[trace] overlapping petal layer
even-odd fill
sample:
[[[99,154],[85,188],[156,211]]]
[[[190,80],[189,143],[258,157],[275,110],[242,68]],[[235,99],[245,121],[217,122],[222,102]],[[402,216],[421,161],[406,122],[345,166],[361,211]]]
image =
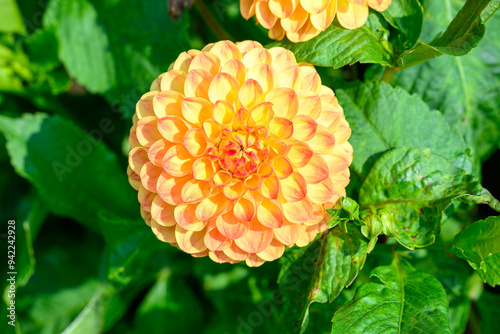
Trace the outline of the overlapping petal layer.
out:
[[[306,41],[316,36],[330,26],[336,16],[341,25],[348,29],[355,29],[361,27],[367,21],[369,8],[370,7],[379,12],[386,10],[389,6],[392,0],[240,0],[240,10],[243,17],[248,20],[250,17],[255,16],[257,23],[269,30],[268,34],[271,39],[280,40],[286,35],[291,42],[301,42]]]
[[[196,257],[207,256],[218,263],[245,261],[250,267],[280,258],[286,247],[307,245],[326,228],[326,208],[330,207],[342,196],[349,181],[349,166],[352,160],[352,147],[347,141],[350,135],[350,128],[332,90],[324,85],[313,66],[298,62],[290,51],[278,47],[266,50],[257,42],[247,41],[235,44],[226,40],[205,47],[201,52],[194,50],[182,53],[167,72],[158,77],[138,103],[130,134],[129,181],[137,191],[143,218],[160,240],[167,242]]]

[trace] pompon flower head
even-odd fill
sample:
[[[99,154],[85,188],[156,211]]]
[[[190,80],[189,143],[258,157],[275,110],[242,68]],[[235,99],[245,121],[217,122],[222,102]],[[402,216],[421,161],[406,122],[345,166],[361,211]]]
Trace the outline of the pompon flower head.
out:
[[[366,21],[368,17],[369,7],[377,11],[385,11],[389,6],[392,0],[240,0],[240,10],[243,17],[247,20],[255,15],[257,23],[269,30],[269,36],[271,39],[280,40],[286,35],[289,40],[296,43],[306,41],[316,36],[330,26],[336,15],[340,24],[347,29],[355,29],[361,27]]]
[[[330,207],[342,196],[349,181],[349,166],[352,159],[352,146],[347,142],[351,131],[332,89],[321,84],[321,80],[313,65],[297,63],[291,51],[278,47],[266,50],[258,42],[246,41],[235,44],[227,40],[206,46],[202,51],[192,50],[181,54],[166,73],[161,74],[151,85],[151,91],[142,96],[137,105],[130,134],[129,181],[138,192],[142,216],[158,238],[196,257],[209,256],[213,261],[234,263],[245,260],[248,266],[257,266],[281,257],[286,247],[308,245],[327,225],[326,208]]]

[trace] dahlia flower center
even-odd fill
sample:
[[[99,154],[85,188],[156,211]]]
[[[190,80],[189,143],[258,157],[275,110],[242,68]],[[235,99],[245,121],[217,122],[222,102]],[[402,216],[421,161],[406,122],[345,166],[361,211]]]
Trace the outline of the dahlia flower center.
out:
[[[250,175],[257,172],[258,168],[262,162],[267,160],[269,156],[269,150],[266,148],[263,140],[258,138],[255,134],[248,133],[249,130],[253,133],[253,129],[232,132],[230,130],[219,142],[216,149],[214,148],[210,153],[212,160],[217,160],[221,168],[231,173],[235,178],[245,178]]]

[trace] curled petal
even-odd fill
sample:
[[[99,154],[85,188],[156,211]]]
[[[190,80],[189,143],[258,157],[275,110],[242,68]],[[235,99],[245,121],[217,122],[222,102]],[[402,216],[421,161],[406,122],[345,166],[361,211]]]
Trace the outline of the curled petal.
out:
[[[196,216],[200,221],[205,222],[216,218],[227,208],[228,201],[224,194],[221,192],[217,194],[209,197],[200,202],[196,210]]]
[[[272,63],[272,56],[269,51],[263,48],[255,48],[246,53],[242,60],[242,61],[246,68],[250,68],[254,66],[255,65],[262,64],[266,64],[271,65]]]
[[[175,215],[174,214],[175,206],[169,204],[162,200],[160,196],[156,195],[152,203],[151,209],[151,213],[152,217],[158,224],[166,227],[170,226],[174,226],[176,223]]]
[[[186,78],[186,72],[179,70],[171,70],[163,75],[161,79],[161,91],[175,91],[181,94],[184,94],[184,90]]]
[[[281,257],[284,253],[285,249],[285,245],[278,240],[277,239],[273,239],[267,248],[265,249],[261,252],[257,253],[258,257],[266,261],[273,261]]]
[[[273,104],[276,116],[291,119],[297,114],[299,106],[299,100],[297,95],[294,90],[286,87],[282,87],[273,90],[269,92],[266,96],[265,100]]]
[[[327,29],[332,23],[335,17],[337,9],[337,0],[330,0],[329,5],[322,11],[318,13],[310,15],[311,24],[317,29],[323,31]]]
[[[313,38],[318,35],[321,31],[315,28],[312,24],[310,20],[309,18],[299,30],[295,32],[287,33],[287,36],[289,40],[295,43],[297,43],[309,40]]]
[[[281,208],[273,201],[266,198],[263,198],[257,210],[257,218],[260,223],[265,226],[273,229],[281,227],[283,224],[283,212]]]
[[[212,47],[209,52],[215,54],[219,59],[222,66],[224,66],[229,60],[234,59],[241,60],[242,56],[240,51],[236,45],[233,42],[225,40],[227,41],[222,41],[215,43]]]
[[[181,102],[184,96],[179,93],[175,91],[166,91],[158,93],[154,96],[153,103],[154,115],[159,118],[167,116],[175,116],[180,117],[182,116],[181,107]]]
[[[245,179],[244,183],[247,189],[251,190],[255,190],[259,189],[262,183],[262,179],[259,174],[255,173],[250,175]]]
[[[296,202],[304,199],[308,195],[309,188],[304,177],[298,172],[294,172],[287,178],[283,180],[280,180],[280,183],[284,199],[288,202]]]
[[[318,183],[312,184],[308,184],[307,187],[308,197],[313,203],[322,204],[330,201],[333,195],[335,194],[332,181],[330,178],[328,178]]]
[[[298,1],[296,0],[269,0],[269,8],[272,13],[277,17],[283,19],[289,17],[293,12],[295,8]]]
[[[257,255],[255,254],[249,254],[249,255],[248,259],[244,262],[250,267],[258,267],[262,265],[265,261]]]
[[[249,110],[250,116],[251,121],[252,121],[256,124],[260,124],[269,122],[273,116],[274,115],[273,106],[271,103],[267,102],[263,102],[253,107]]]
[[[273,169],[271,165],[269,163],[265,162],[259,166],[257,173],[263,178],[266,178],[272,175],[273,171]]]
[[[203,99],[208,100],[208,92],[210,84],[212,80],[213,76],[210,72],[203,70],[199,69],[197,70],[193,70],[188,73],[185,79],[184,88],[184,95],[187,97],[198,97]]]
[[[311,14],[316,14],[321,12],[325,10],[329,4],[331,0],[310,0],[306,1],[302,1],[301,3],[304,9]]]
[[[218,101],[214,104],[212,112],[213,120],[214,120],[221,125],[228,125],[232,122],[234,115],[235,112],[233,104],[226,101]]]
[[[277,199],[279,195],[280,191],[280,186],[279,179],[275,176],[271,176],[267,178],[266,178],[262,184],[260,190],[261,194],[266,198],[271,199]]]
[[[255,216],[255,202],[252,196],[243,196],[238,199],[234,205],[233,210],[233,212],[234,216],[242,221],[248,222],[252,220]]]
[[[150,212],[152,203],[156,194],[152,192],[151,192],[142,186],[139,187],[138,196],[138,200],[141,205],[142,208],[147,211]]]
[[[279,228],[273,229],[274,237],[285,245],[289,247],[294,245],[298,239],[300,231],[300,224],[291,223],[286,219],[284,219],[284,224]]]
[[[159,240],[160,240],[167,243],[175,243],[176,241],[175,234],[176,226],[170,226],[166,227],[159,224],[154,220],[152,220],[151,223],[151,228],[153,232]]]
[[[277,64],[283,62],[287,62],[296,63],[296,59],[294,55],[291,51],[286,49],[282,47],[274,47],[270,49],[269,50],[269,51],[272,56],[272,61],[273,67]],[[281,83],[283,87],[283,82],[281,82]],[[276,1],[278,0],[274,0],[272,1]]]
[[[212,189],[210,182],[197,180],[190,180],[183,186],[181,194],[184,203],[196,203],[201,201],[208,197],[211,193]]]
[[[235,263],[238,262],[232,259],[223,252],[225,251],[209,251],[208,254],[209,258],[213,261],[220,264],[225,263]]]
[[[359,5],[355,4],[348,0],[337,0],[337,17],[340,24],[344,27],[348,29],[355,29],[361,27],[367,20],[369,11],[367,6]]]
[[[312,65],[307,64],[305,65],[301,65],[300,68],[304,75],[304,85],[303,89],[311,91],[317,93],[315,94],[320,94],[321,90],[321,80],[319,75],[316,70]]]
[[[260,1],[256,3],[256,13],[255,13],[257,20],[261,25],[267,29],[270,29],[276,22],[278,18],[270,11],[268,4],[268,2]]]
[[[174,216],[176,221],[178,225],[184,229],[191,231],[200,231],[204,229],[206,225],[206,223],[199,220],[195,215],[197,208],[198,204],[182,204],[176,206],[174,210]]]
[[[307,141],[308,145],[312,148],[314,152],[321,154],[326,154],[332,152],[334,148],[335,144],[335,136],[325,127],[321,125],[318,125],[315,135],[311,140]]]
[[[187,131],[182,143],[185,149],[193,156],[197,157],[203,155],[206,151],[208,146],[207,144],[207,140],[202,130],[195,128],[193,128]]]
[[[304,76],[298,65],[294,62],[290,61],[284,61],[272,66],[278,75],[281,87],[290,88],[294,90],[298,90],[303,89],[304,83]]]
[[[192,60],[189,67],[189,72],[195,70],[203,70],[209,72],[214,77],[219,71],[221,67],[221,63],[219,58],[213,53],[208,52],[204,52],[195,56]]]
[[[272,229],[268,228],[264,226],[256,220],[252,220],[249,224],[249,228],[247,232],[241,237],[233,241],[239,248],[249,253],[257,253],[263,251],[271,242],[273,238],[273,234]]]
[[[279,87],[279,78],[277,74],[271,66],[266,64],[258,64],[249,69],[247,75],[247,79],[253,79],[260,83],[258,84],[262,87],[264,94],[274,89]]]
[[[216,166],[212,160],[207,157],[199,157],[193,164],[193,178],[197,180],[210,180],[214,175],[217,171],[218,167]]]
[[[232,243],[232,240],[222,235],[216,227],[214,222],[209,224],[207,228],[207,232],[204,238],[204,242],[209,250],[214,251],[221,251],[230,247]]]
[[[236,45],[243,55],[244,55],[251,50],[255,48],[260,48],[264,47],[258,42],[249,40],[245,40],[247,41],[237,42]]]
[[[223,251],[227,256],[236,261],[244,261],[249,258],[249,253],[246,252],[241,249],[233,242],[231,246]]]
[[[255,15],[255,8],[256,2],[259,0],[240,0],[240,11],[242,16],[247,20],[251,17]]]
[[[288,33],[293,33],[298,31],[306,22],[308,17],[309,17],[308,13],[304,10],[301,4],[302,3],[299,3],[294,11],[291,15],[286,18],[281,20],[281,24],[284,29]]]
[[[137,147],[132,149],[129,153],[129,165],[134,172],[139,175],[140,175],[141,170],[143,165],[150,161],[149,159],[147,150],[141,147]]]
[[[269,38],[276,40],[281,40],[285,37],[286,33],[284,29],[282,27],[279,20],[278,19],[271,29],[270,28],[268,34]]]
[[[208,141],[215,143],[216,143],[221,134],[221,127],[217,122],[212,119],[211,119],[204,121],[202,125],[202,129],[203,133]]]
[[[143,187],[152,192],[156,193],[156,185],[159,177],[163,170],[160,166],[159,168],[150,162],[146,162],[141,169],[140,176]]]
[[[232,181],[224,187],[223,192],[224,194],[228,199],[233,201],[238,199],[243,196],[246,192],[246,188],[243,182],[239,179],[235,179]]]
[[[196,55],[201,53],[200,51],[196,50],[189,50],[191,51],[181,53],[173,64],[173,68],[172,69],[176,70],[180,70],[187,73],[192,60]]]
[[[312,218],[311,214],[312,214],[313,207],[312,202],[306,198],[301,201],[295,202],[288,202],[283,204],[283,210],[285,218],[292,223],[300,224],[306,222]]]
[[[165,155],[162,162],[162,166],[166,172],[175,177],[179,177],[183,176],[187,174],[192,171],[192,166],[195,160],[189,153],[182,145],[175,145],[168,150]]]
[[[165,139],[161,139],[152,144],[149,149],[147,155],[148,153],[149,160],[155,165],[161,167],[163,159],[166,153],[174,144],[170,142]]]
[[[237,239],[241,237],[248,231],[249,227],[249,223],[236,218],[232,211],[226,213],[218,216],[216,220],[217,229],[219,230],[221,234],[230,239],[233,240]]]
[[[157,129],[158,127],[159,132],[162,136],[164,138],[170,142],[179,144],[183,142],[184,137],[189,129],[189,126],[180,118],[176,116],[167,116],[158,120]]]
[[[164,171],[160,176],[158,180],[157,186],[157,190],[158,194],[165,202],[169,204],[174,205],[182,204],[183,202],[181,195],[181,192],[186,182],[188,182],[191,178],[190,174],[183,177],[174,177]]]
[[[130,166],[127,167],[127,171],[128,179],[130,184],[135,190],[139,190],[139,187],[142,185],[140,176],[136,173],[134,172]]]
[[[246,78],[247,71],[243,63],[240,61],[236,59],[232,59],[227,62],[221,69],[221,73],[227,73],[233,76],[238,82],[241,86],[245,82]]]
[[[313,150],[306,143],[300,142],[296,142],[298,143],[293,144],[287,154],[287,157],[294,167],[301,168],[307,165],[311,158],[313,154]]]
[[[153,92],[149,92],[143,95],[136,105],[136,114],[138,119],[142,119],[142,118],[150,116],[154,116],[153,104],[153,100],[158,93],[159,92],[155,91]]]
[[[384,11],[388,8],[391,3],[391,0],[367,0],[369,7],[373,8],[375,10],[380,12]]]
[[[290,162],[287,158],[283,157],[279,157],[273,161],[273,168],[275,172],[277,177],[280,179],[285,179],[289,177],[293,172],[293,168]]]
[[[250,108],[262,102],[263,98],[263,90],[260,84],[255,80],[249,79],[242,85],[238,93],[238,106],[246,108]]]
[[[212,181],[213,181],[215,186],[219,187],[223,187],[227,185],[231,182],[232,178],[231,174],[226,171],[222,170],[219,170],[219,171],[215,173]]]
[[[327,164],[325,160],[318,154],[314,153],[311,158],[308,164],[303,167],[298,169],[300,173],[306,180],[307,184],[321,182],[327,178],[329,174],[329,169]]]
[[[286,118],[280,117],[274,117],[271,121],[269,125],[269,129],[271,133],[281,139],[287,139],[291,137],[294,131],[293,122]]]
[[[322,109],[321,99],[320,99],[318,94],[307,90],[300,90],[296,92],[298,96],[299,100],[299,107],[298,114],[308,116],[313,119],[317,119],[321,113]]]
[[[308,116],[304,115],[299,115],[293,119],[294,134],[294,138],[300,141],[307,141],[311,139],[315,136],[318,126],[317,122]]]
[[[149,147],[158,140],[163,139],[159,131],[157,126],[158,118],[154,116],[149,116],[143,118],[139,120],[137,124],[136,135],[138,140],[141,145],[145,147]]]
[[[177,225],[175,229],[175,238],[176,242],[180,249],[189,254],[194,253],[198,253],[203,251],[207,249],[207,248],[204,242],[205,230],[199,231],[189,231],[184,229],[178,225]]]
[[[218,73],[213,79],[210,85],[208,93],[210,101],[214,103],[220,100],[226,101],[232,104],[236,98],[238,91],[240,87],[239,83],[236,78],[231,75],[227,73]]]
[[[211,103],[207,100],[203,98],[195,97],[185,98],[182,102],[181,106],[183,115],[186,120],[191,123],[200,127],[204,121],[212,117],[212,111],[213,107]]]

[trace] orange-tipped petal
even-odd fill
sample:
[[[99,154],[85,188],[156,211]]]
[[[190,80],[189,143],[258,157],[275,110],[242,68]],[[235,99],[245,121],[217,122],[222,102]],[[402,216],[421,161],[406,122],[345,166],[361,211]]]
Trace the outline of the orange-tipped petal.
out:
[[[297,93],[299,100],[299,107],[298,114],[308,116],[313,119],[317,119],[321,113],[322,109],[321,99],[317,93],[306,90],[298,90]]]
[[[309,16],[302,6],[300,2],[297,7],[294,11],[290,16],[286,18],[281,20],[281,24],[284,29],[288,33],[292,32],[297,32],[306,22]]]
[[[203,133],[208,141],[211,142],[216,143],[220,137],[221,133],[222,130],[220,125],[215,121],[212,119],[211,119],[204,121],[202,124],[202,129]]]
[[[293,122],[286,118],[280,117],[274,117],[271,121],[269,125],[269,129],[271,133],[281,139],[287,139],[291,137],[294,131]]]
[[[193,70],[188,73],[185,79],[184,88],[184,95],[187,97],[198,97],[203,99],[208,100],[208,92],[210,84],[213,78],[213,76],[210,72],[200,69],[196,70]]]
[[[136,147],[129,152],[129,165],[134,172],[139,175],[141,171],[143,165],[150,161],[149,159],[147,150],[142,147]]]
[[[290,162],[287,158],[283,157],[279,157],[273,161],[273,168],[276,174],[276,176],[280,179],[285,179],[290,176],[293,172],[293,168]]]
[[[221,73],[227,73],[233,76],[238,82],[241,86],[245,82],[246,78],[247,71],[243,63],[240,61],[236,59],[232,59],[227,62],[221,69]]]
[[[238,93],[238,106],[246,108],[250,108],[262,102],[264,94],[263,95],[263,90],[260,84],[255,80],[249,79],[242,85]]]
[[[212,189],[210,182],[197,180],[190,180],[183,186],[181,194],[184,203],[196,203],[201,201],[208,197],[211,193]]]
[[[243,196],[238,199],[234,205],[233,209],[233,213],[235,217],[242,221],[249,222],[254,218],[256,213],[255,210],[255,203],[254,199],[250,196]]]
[[[161,91],[175,91],[181,94],[184,94],[184,90],[186,78],[186,72],[179,70],[171,70],[163,75],[161,81]]]
[[[289,17],[293,12],[295,8],[298,1],[296,0],[269,0],[269,8],[272,13],[277,17],[283,19]]]
[[[260,223],[265,226],[273,229],[281,227],[283,224],[283,213],[281,207],[279,206],[273,201],[266,198],[263,198],[260,204],[257,209],[257,218]]]
[[[162,166],[166,172],[175,177],[179,177],[183,176],[187,174],[192,171],[192,166],[195,160],[189,153],[182,145],[175,145],[169,149],[166,153],[162,162]]]
[[[348,29],[355,29],[360,27],[365,24],[368,17],[368,6],[359,5],[355,4],[348,0],[337,0],[337,17],[340,24],[344,27]]]
[[[184,229],[191,231],[200,231],[204,229],[207,223],[201,221],[194,215],[197,210],[198,204],[182,204],[176,206],[174,210],[174,216],[176,221],[178,225]]]
[[[142,186],[139,187],[138,196],[138,200],[141,205],[142,209],[143,209],[149,212],[151,211],[151,206],[153,201],[156,194],[152,192],[151,192]]]
[[[293,144],[287,154],[287,157],[294,167],[301,168],[308,164],[313,154],[313,150],[306,143],[300,142]]]
[[[285,245],[278,240],[274,239],[272,241],[266,249],[261,252],[257,253],[258,257],[266,261],[273,261],[281,257],[284,253],[285,249]]]
[[[186,132],[185,136],[182,143],[185,149],[193,156],[197,157],[201,156],[206,152],[208,145],[206,138],[202,130],[196,128],[192,128]]]
[[[287,34],[287,38],[291,41],[295,43],[303,42],[311,39],[318,35],[321,31],[315,28],[312,24],[310,19],[308,19],[304,24],[298,31],[294,32],[288,32]]]
[[[148,151],[148,156],[151,162],[155,165],[159,167],[161,167],[163,159],[166,153],[174,144],[164,139],[161,139],[152,144]]]
[[[136,173],[134,172],[130,166],[127,167],[127,171],[128,179],[130,184],[135,190],[139,190],[140,186],[142,185],[140,176]]]
[[[332,23],[335,17],[337,8],[337,0],[330,0],[329,5],[322,11],[318,13],[310,15],[311,24],[318,30],[323,31],[327,29]]]
[[[295,202],[303,200],[307,196],[309,189],[305,179],[302,175],[297,172],[294,172],[287,178],[283,180],[280,180],[280,183],[284,199],[288,202]]]
[[[368,5],[375,10],[381,12],[381,11],[385,11],[389,6],[391,4],[391,0],[367,0]]]
[[[255,7],[256,3],[260,0],[240,0],[240,11],[242,16],[247,20],[251,17],[255,15]]]
[[[213,181],[215,186],[219,187],[223,187],[227,185],[231,182],[232,178],[231,174],[229,172],[222,170],[220,170],[214,174]]]
[[[226,101],[230,103],[233,103],[237,96],[238,91],[240,87],[239,83],[236,78],[231,75],[227,73],[218,73],[213,79],[210,85],[208,93],[210,101],[214,103],[220,100]]]
[[[246,192],[246,188],[244,184],[241,180],[242,179],[235,179],[232,181],[224,187],[223,192],[228,199],[233,201],[238,199],[243,196]]]
[[[143,118],[138,121],[136,131],[136,135],[138,140],[141,145],[145,147],[149,147],[158,140],[163,139],[159,131],[157,126],[158,118],[154,116],[149,116]]]
[[[334,194],[334,190],[332,180],[328,178],[318,183],[312,184],[308,184],[307,186],[308,198],[314,203],[320,204],[325,203],[330,201]]]
[[[258,64],[249,69],[247,75],[247,79],[254,79],[259,83],[263,90],[265,94],[270,91],[279,87],[279,78],[277,74],[271,66],[266,64]]]
[[[249,223],[236,218],[232,211],[223,214],[218,216],[216,220],[217,229],[219,230],[221,234],[230,239],[233,240],[237,239],[241,237],[248,231],[249,227]]]
[[[230,247],[232,243],[232,240],[222,235],[216,227],[215,222],[208,224],[207,231],[204,238],[204,242],[209,250],[214,251],[221,251]],[[223,253],[225,256],[228,256]]]
[[[307,144],[312,148],[314,152],[321,154],[326,154],[332,152],[334,148],[335,144],[335,136],[325,127],[321,125],[318,125],[315,135],[311,140],[307,141]]]
[[[273,234],[272,229],[268,228],[264,226],[256,220],[252,220],[249,224],[249,228],[247,232],[241,237],[233,241],[241,249],[249,253],[257,253],[263,251],[271,242],[273,238]]]
[[[201,53],[200,51],[196,50],[192,50],[188,52],[182,52],[178,57],[174,63],[172,69],[176,70],[180,70],[186,73],[187,73],[192,60],[196,55]]]
[[[153,102],[154,115],[159,118],[167,116],[175,116],[182,117],[181,106],[181,102],[184,96],[179,93],[175,91],[164,91],[166,92],[161,92],[155,95]]]
[[[182,177],[174,177],[164,171],[160,176],[158,180],[157,186],[157,190],[158,194],[165,202],[169,204],[174,205],[182,204],[183,202],[181,195],[181,192],[185,183],[191,179],[191,176],[189,175]]]
[[[269,92],[266,96],[265,100],[273,104],[276,116],[291,119],[297,114],[299,106],[299,100],[297,95],[294,90],[286,87],[282,87],[273,90]]]
[[[261,194],[266,198],[271,199],[276,199],[279,197],[280,189],[279,179],[275,176],[271,176],[267,178],[266,178],[262,184],[260,190]]]
[[[229,60],[234,59],[241,60],[242,56],[240,51],[236,45],[233,42],[225,40],[227,41],[222,41],[215,43],[212,47],[209,52],[215,54],[219,59],[222,66],[224,66]]]
[[[250,68],[254,66],[255,65],[262,64],[266,64],[271,65],[272,63],[272,56],[269,51],[263,48],[255,48],[246,53],[242,60],[242,61],[246,68]]]
[[[278,20],[269,31],[268,34],[269,38],[276,40],[281,40],[285,37],[286,33],[286,32],[282,27],[280,21]]]
[[[249,258],[249,253],[246,252],[242,250],[233,242],[231,246],[227,249],[223,250],[224,254],[225,254],[230,258],[236,261],[244,261]]]
[[[211,103],[207,100],[203,98],[197,97],[191,97],[183,99],[181,106],[183,115],[186,120],[191,123],[195,125],[200,127],[204,121],[212,117],[212,111],[213,107]]]
[[[247,260],[244,262],[250,267],[258,267],[262,265],[265,261],[257,255],[255,254],[249,254],[249,256]]]
[[[193,178],[197,180],[210,180],[218,170],[218,166],[210,159],[207,157],[199,157],[193,164],[192,171],[193,169]]]
[[[311,139],[315,136],[318,126],[317,122],[310,117],[305,115],[298,115],[293,119],[294,135],[293,133],[294,138],[300,141],[307,141]]]
[[[214,120],[221,125],[227,125],[231,124],[232,120],[233,120],[235,111],[234,108],[233,104],[226,101],[218,101],[214,104],[212,112],[213,120]]]
[[[163,170],[160,166],[159,168],[150,162],[146,162],[141,169],[140,176],[143,187],[152,192],[157,192],[156,189],[156,185],[159,177]]]
[[[274,115],[273,106],[271,103],[267,102],[263,102],[253,107],[249,110],[250,116],[250,120],[254,122],[256,124],[260,124],[269,122],[273,116]]]
[[[296,59],[294,55],[291,51],[286,49],[282,47],[274,47],[268,50],[271,53],[272,57],[272,61],[273,67],[277,64],[283,62],[287,62],[296,63]],[[283,82],[281,82],[282,87],[283,86]]]
[[[162,136],[164,138],[170,142],[179,144],[183,142],[184,137],[189,129],[189,127],[184,120],[176,116],[167,116],[158,120],[157,129],[158,127],[159,132]]]
[[[257,20],[261,25],[267,29],[269,29],[275,24],[278,19],[271,11],[269,8],[268,2],[261,1],[257,2],[255,13]]]
[[[314,92],[314,93],[319,94],[321,93],[321,79],[315,68],[311,65],[307,64],[305,65],[301,65],[300,68],[304,75],[304,84],[303,89]]]
[[[301,4],[306,11],[311,14],[316,14],[321,12],[325,10],[329,4],[331,0],[310,0],[306,1],[301,1]]]
[[[255,48],[260,48],[264,47],[258,42],[249,40],[245,40],[247,41],[237,42],[236,45],[242,54],[243,55],[244,55],[251,50]]]
[[[204,242],[205,230],[199,231],[189,231],[184,229],[177,224],[175,231],[175,236],[176,242],[180,249],[189,254],[194,253],[198,253],[203,251],[207,249],[207,248]]]
[[[283,87],[298,90],[302,89],[304,84],[304,76],[298,65],[294,62],[290,61],[285,61],[277,64],[273,66],[274,69],[278,75],[280,81],[280,85]]]
[[[169,226],[174,226],[176,223],[174,211],[176,207],[167,203],[161,199],[160,195],[156,195],[152,203],[151,208],[151,214],[153,219],[160,225],[168,227]]]
[[[217,194],[209,197],[200,202],[196,210],[196,216],[199,220],[203,222],[207,222],[218,217],[227,207],[228,201],[224,194],[221,192]]]
[[[291,223],[286,219],[284,219],[284,225],[279,228],[273,229],[274,237],[285,245],[289,247],[294,245],[298,239],[300,231],[300,224]]]
[[[152,220],[151,223],[151,228],[153,232],[159,240],[160,240],[167,243],[175,243],[176,241],[175,234],[176,226],[170,226],[166,227],[159,224],[156,221]]]
[[[300,224],[306,222],[311,219],[311,216],[313,208],[312,202],[307,198],[306,198],[301,201],[295,202],[288,202],[283,204],[283,210],[285,218],[292,223]]]
[[[155,97],[159,92],[155,91],[153,92],[149,92],[143,95],[136,105],[136,114],[138,119],[141,119],[145,117],[152,116],[155,114],[153,108],[153,101]]]
[[[215,54],[208,52],[204,52],[195,56],[192,60],[189,67],[189,72],[195,70],[203,70],[209,72],[214,77],[219,71],[221,67],[221,63],[219,58]]]
[[[327,178],[329,174],[329,169],[327,164],[325,160],[318,154],[314,153],[311,158],[308,164],[302,168],[298,168],[298,170],[305,179],[308,184],[321,182]]]

